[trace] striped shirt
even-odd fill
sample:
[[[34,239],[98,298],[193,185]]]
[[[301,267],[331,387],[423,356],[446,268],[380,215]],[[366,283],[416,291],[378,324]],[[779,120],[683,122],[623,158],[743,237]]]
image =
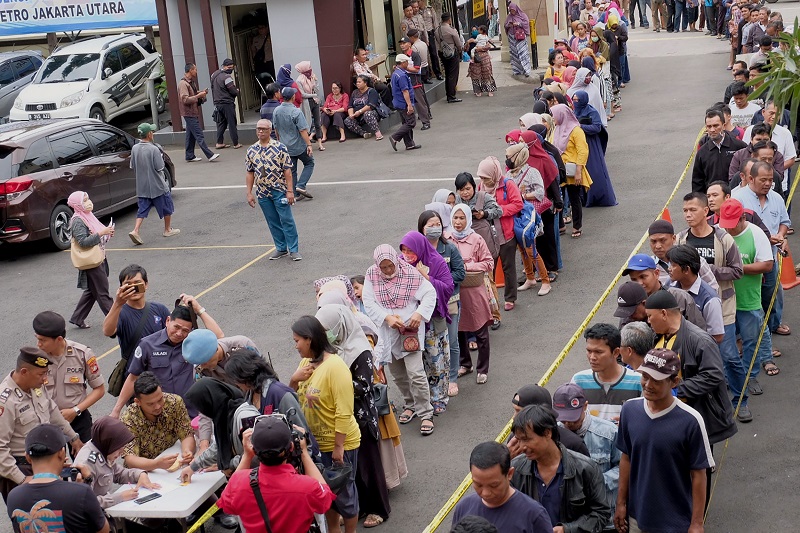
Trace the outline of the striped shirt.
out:
[[[586,399],[589,403],[589,411],[594,416],[617,423],[619,418],[623,403],[630,399],[642,396],[641,377],[639,373],[622,366],[622,373],[619,379],[614,383],[603,383],[599,382],[595,373],[590,369],[578,372],[572,377],[571,382],[577,384],[583,389]]]

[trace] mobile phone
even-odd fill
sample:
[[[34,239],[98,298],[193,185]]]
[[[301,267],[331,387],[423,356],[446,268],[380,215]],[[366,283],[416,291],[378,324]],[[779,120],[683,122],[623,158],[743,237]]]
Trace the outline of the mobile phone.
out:
[[[161,494],[157,493],[152,493],[148,495],[137,499],[133,502],[140,505],[161,497]]]
[[[255,423],[255,421],[258,416],[259,415],[255,415],[255,416],[246,417],[242,419],[242,431],[253,428]]]
[[[62,468],[61,474],[61,478],[66,481],[75,481],[79,472],[79,469],[69,466]]]

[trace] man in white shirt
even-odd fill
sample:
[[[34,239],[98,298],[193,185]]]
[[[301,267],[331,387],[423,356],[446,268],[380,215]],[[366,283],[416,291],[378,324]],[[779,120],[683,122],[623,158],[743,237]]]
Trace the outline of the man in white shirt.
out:
[[[751,124],[753,116],[762,108],[752,101],[748,101],[749,91],[744,82],[738,82],[733,85],[731,92],[732,96],[730,103],[731,115],[731,121],[733,125],[743,128],[748,128]]]
[[[784,172],[782,186],[782,190],[788,190],[788,172],[794,164],[797,154],[791,132],[786,128],[775,123],[776,119],[777,111],[776,107],[773,101],[768,101],[765,106],[763,112],[764,122],[770,126],[774,126],[772,133],[771,139],[777,146],[777,150],[784,156]],[[742,140],[747,143],[750,142],[753,125],[746,129]]]

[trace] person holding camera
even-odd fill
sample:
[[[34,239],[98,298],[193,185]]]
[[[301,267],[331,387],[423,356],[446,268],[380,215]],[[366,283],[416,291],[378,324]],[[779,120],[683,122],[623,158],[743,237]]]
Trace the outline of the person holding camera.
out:
[[[32,466],[33,476],[31,480],[13,489],[7,497],[7,512],[16,533],[39,531],[63,531],[67,533],[110,532],[110,527],[101,507],[88,484],[64,481],[61,475],[66,456],[65,446],[67,441],[60,427],[50,424],[41,424],[30,431],[25,440],[25,456]]]
[[[237,469],[231,477],[217,504],[223,512],[238,515],[245,530],[249,533],[260,533],[268,530],[282,533],[307,533],[316,515],[327,512],[336,497],[309,455],[306,438],[296,438],[293,434],[303,430],[295,426],[294,433],[282,415],[267,415],[257,417],[253,428],[243,433],[244,453]],[[295,458],[298,444],[300,448],[300,462],[304,474],[300,474],[289,461]],[[256,468],[250,470],[250,465],[255,457],[262,463]]]

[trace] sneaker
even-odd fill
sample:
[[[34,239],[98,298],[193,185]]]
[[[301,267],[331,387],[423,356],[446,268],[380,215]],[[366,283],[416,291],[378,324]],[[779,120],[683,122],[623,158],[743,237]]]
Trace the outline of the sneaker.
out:
[[[297,193],[302,196],[309,199],[313,199],[313,196],[305,189],[297,187],[296,190]]]
[[[488,374],[479,373],[477,374],[476,383],[479,384],[483,384],[487,383],[488,379]]]
[[[209,158],[209,162],[213,162],[217,160],[220,156],[220,154],[216,153]]]
[[[292,261],[300,261],[302,260],[302,256],[299,253],[295,252],[290,252],[289,255]]]
[[[747,405],[741,405],[738,412],[737,416],[737,420],[742,423],[748,423],[752,421],[753,417]]]
[[[494,331],[499,329],[501,326],[502,325],[500,320],[494,319],[492,324],[490,327],[490,329]]]
[[[196,156],[192,159],[188,159],[185,161],[190,162],[198,162],[203,160],[201,158]]]
[[[135,245],[143,245],[143,241],[138,233],[132,231],[128,234],[130,238]]]
[[[288,250],[275,250],[271,256],[270,254],[269,260],[276,260],[288,255],[290,255],[289,254]]]
[[[550,293],[552,288],[551,284],[547,283],[548,284],[543,284],[538,293],[539,296],[543,296],[548,294]]]
[[[170,230],[164,232],[163,235],[165,237],[169,237],[174,236],[180,234],[180,229],[172,228],[168,229]]]

